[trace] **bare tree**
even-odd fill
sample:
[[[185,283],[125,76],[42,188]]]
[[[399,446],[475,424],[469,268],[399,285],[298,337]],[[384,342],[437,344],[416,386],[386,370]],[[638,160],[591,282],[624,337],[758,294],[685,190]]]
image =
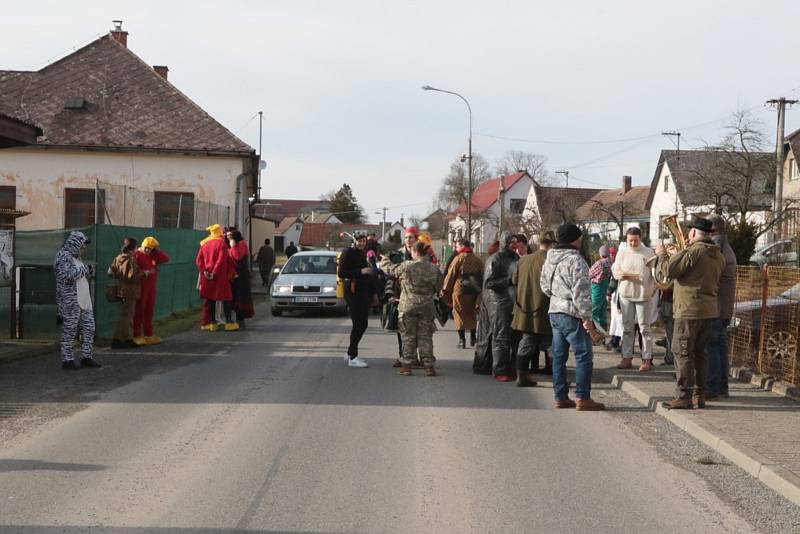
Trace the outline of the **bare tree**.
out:
[[[465,203],[467,199],[468,183],[468,170],[467,161],[462,161],[462,158],[458,158],[451,164],[449,174],[445,177],[437,195],[438,207],[451,211],[457,207],[460,203]],[[473,153],[473,190],[491,177],[490,167],[487,161],[479,153]]]
[[[515,173],[521,171],[527,172],[533,179],[537,185],[546,185],[552,182],[552,177],[546,168],[547,160],[547,156],[516,150],[508,150],[504,156],[496,161],[495,166],[496,173],[501,176]]]
[[[757,223],[753,219],[753,213],[771,205],[772,190],[770,186],[774,170],[774,154],[763,151],[767,145],[763,129],[764,125],[749,112],[740,110],[734,113],[730,120],[725,126],[728,132],[716,146],[707,145],[705,149],[714,152],[713,164],[691,166],[686,171],[693,179],[692,191],[700,196],[693,202],[702,205],[709,205],[714,212],[724,216],[736,227],[753,226],[756,238],[767,232],[791,210],[797,207],[793,202],[787,202],[781,213],[773,213],[769,220]]]
[[[606,221],[614,223],[618,230],[618,237],[620,241],[625,240],[626,223],[627,219],[639,214],[642,210],[630,202],[626,201],[624,195],[620,195],[612,200],[606,200],[606,201],[591,199],[593,204],[591,210],[592,216],[598,221]]]

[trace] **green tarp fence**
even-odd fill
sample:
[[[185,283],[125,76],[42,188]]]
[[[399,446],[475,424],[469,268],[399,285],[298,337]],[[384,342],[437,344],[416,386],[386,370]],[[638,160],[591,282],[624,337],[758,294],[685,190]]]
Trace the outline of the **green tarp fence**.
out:
[[[170,258],[170,262],[161,266],[159,271],[154,318],[162,318],[176,312],[200,306],[200,298],[196,288],[197,276],[194,260],[200,241],[206,234],[202,231],[182,229],[159,229],[105,225],[96,225],[91,227],[76,229],[84,232],[93,241],[84,254],[84,260],[96,266],[96,275],[91,285],[94,297],[97,337],[106,338],[111,336],[119,314],[119,306],[105,301],[105,287],[114,280],[107,275],[108,268],[121,247],[123,238],[129,236],[140,240],[152,234],[160,243],[161,248]],[[57,339],[60,335],[60,328],[56,325],[55,282],[52,267],[55,255],[71,229],[42,231],[18,231],[16,235],[16,264],[19,269],[18,289],[19,327],[20,337],[30,339]],[[0,294],[0,321],[7,316],[11,296]]]

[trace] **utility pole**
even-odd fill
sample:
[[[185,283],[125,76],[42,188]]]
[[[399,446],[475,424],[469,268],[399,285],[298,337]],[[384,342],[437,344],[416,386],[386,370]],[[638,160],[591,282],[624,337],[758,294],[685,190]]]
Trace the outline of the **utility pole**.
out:
[[[381,239],[385,241],[386,228],[385,230],[386,224],[386,218],[387,208],[383,206],[382,210],[383,214],[381,230]]]
[[[259,156],[257,185],[256,196],[256,200],[260,200],[261,180],[261,170],[263,158],[262,153],[262,140],[263,118],[263,111],[259,111]]]
[[[681,133],[677,131],[669,131],[665,132],[661,132],[662,136],[672,137],[676,137],[677,139],[676,145],[677,149],[676,166],[678,166],[680,159],[680,143]]]
[[[773,234],[774,240],[780,239],[782,235],[783,201],[783,182],[784,148],[785,122],[785,109],[787,104],[791,105],[798,103],[798,100],[788,100],[784,97],[768,100],[766,103],[777,107],[778,113],[778,119],[776,141],[776,174],[775,193],[773,211]]]
[[[501,178],[498,190],[498,199],[500,210],[499,220],[498,235],[498,239],[499,239],[504,229],[504,195],[505,191],[503,182],[503,178]]]
[[[566,180],[566,188],[569,188],[569,174],[570,174],[568,170],[558,170],[557,169],[556,174],[561,174],[565,176]]]

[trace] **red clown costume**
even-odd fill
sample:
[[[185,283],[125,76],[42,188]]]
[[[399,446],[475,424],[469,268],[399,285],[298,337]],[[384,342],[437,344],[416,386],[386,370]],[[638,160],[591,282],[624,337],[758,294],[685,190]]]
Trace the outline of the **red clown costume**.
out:
[[[135,250],[134,257],[143,275],[140,281],[141,293],[136,305],[133,323],[133,342],[139,345],[154,344],[161,342],[160,336],[154,336],[152,322],[156,295],[158,272],[159,265],[169,262],[169,256],[159,248],[160,244],[154,237],[149,236],[143,239],[140,249]]]
[[[235,265],[228,251],[228,247],[223,238],[223,230],[220,225],[216,224],[207,228],[210,235],[202,241],[195,261],[199,274],[199,284],[200,296],[205,300],[204,304],[202,329],[208,331],[216,331],[218,327],[216,321],[216,301],[223,301],[226,306],[226,329],[233,329],[228,327],[232,294],[230,282],[236,274]]]

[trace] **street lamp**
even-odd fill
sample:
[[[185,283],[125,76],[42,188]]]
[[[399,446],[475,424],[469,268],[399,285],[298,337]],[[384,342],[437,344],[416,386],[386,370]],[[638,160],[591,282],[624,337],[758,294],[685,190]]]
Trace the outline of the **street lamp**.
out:
[[[455,92],[437,88],[428,85],[424,85],[420,88],[425,91],[434,91],[453,95],[461,99],[467,106],[469,114],[469,126],[468,149],[468,180],[467,203],[467,239],[472,240],[472,228],[471,224],[472,212],[472,201],[471,203],[473,184],[472,142],[472,114],[471,107],[467,99],[460,94]]]

